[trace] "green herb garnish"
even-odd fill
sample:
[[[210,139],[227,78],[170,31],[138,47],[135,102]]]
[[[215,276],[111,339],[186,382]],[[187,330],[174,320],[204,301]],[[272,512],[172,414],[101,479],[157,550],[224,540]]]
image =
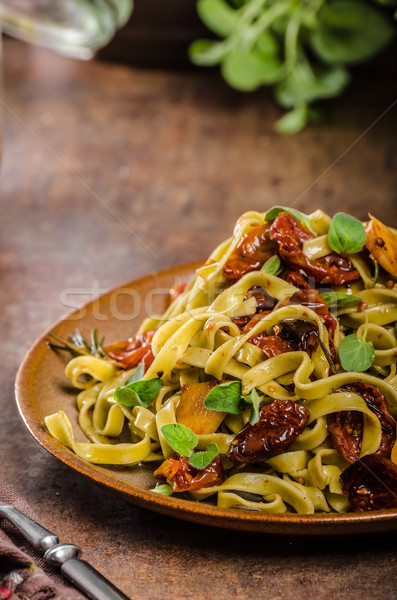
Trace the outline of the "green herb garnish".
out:
[[[197,0],[197,11],[202,21],[219,39],[202,39],[194,41],[189,50],[191,61],[197,65],[213,66],[219,64],[222,75],[229,85],[246,93],[265,85],[274,85],[276,101],[290,111],[276,123],[276,130],[281,133],[288,134],[299,132],[308,123],[318,119],[318,111],[312,109],[311,104],[321,99],[332,98],[341,94],[349,82],[348,66],[367,60],[385,47],[393,39],[396,29],[393,20],[393,9],[396,0],[378,0],[372,3],[355,0],[284,0]]]
[[[359,304],[363,299],[360,297],[339,292],[332,291],[328,292],[320,293],[320,296],[327,306],[331,308],[339,308],[346,307]]]
[[[152,491],[162,495],[169,496],[173,494],[173,490],[172,487],[167,484],[163,484],[157,483],[154,489],[150,490]]]
[[[366,236],[366,232],[364,226],[360,221],[353,217],[344,213],[337,213],[333,218],[331,222],[328,234],[328,243],[331,249],[342,255],[346,255],[359,252],[365,244]]]
[[[219,449],[215,443],[210,443],[206,451],[202,451],[194,453],[189,459],[189,464],[197,469],[201,470],[206,468],[214,459],[219,453]]]
[[[145,367],[143,363],[140,363],[134,370],[127,380],[125,385],[128,385],[137,381],[140,381],[143,377],[145,373]]]
[[[93,329],[90,336],[90,343],[88,343],[82,335],[79,329],[76,329],[74,334],[71,334],[67,340],[54,333],[49,333],[48,337],[56,341],[56,343],[50,341],[46,343],[53,351],[60,350],[69,352],[74,356],[85,355],[89,355],[101,358],[108,358],[108,357],[103,348],[104,336],[102,336],[99,341],[97,335],[97,330]]]
[[[151,378],[153,379],[136,381],[125,386],[121,387],[117,387],[114,393],[114,399],[120,404],[129,408],[140,406],[147,408],[155,398],[159,392],[162,386],[161,379],[157,378]]]
[[[371,367],[375,359],[375,354],[373,346],[369,344],[365,341],[365,335],[359,339],[354,333],[345,337],[341,342],[339,348],[339,357],[344,371],[363,372]]]
[[[280,259],[278,255],[274,255],[266,261],[260,270],[267,273],[271,275],[277,276],[282,270],[282,267]]]
[[[251,392],[251,393],[243,397],[244,401],[252,405],[251,415],[250,416],[249,421],[252,425],[256,424],[259,420],[259,410],[261,399],[258,394],[255,387]]]
[[[161,432],[169,445],[177,452],[181,455],[189,457],[192,455],[194,449],[198,443],[198,438],[189,428],[181,424],[172,423],[162,426]]]
[[[227,412],[233,414],[240,414],[245,409],[246,405],[241,399],[241,381],[232,381],[215,386],[207,395],[204,402],[206,408],[217,411]]]

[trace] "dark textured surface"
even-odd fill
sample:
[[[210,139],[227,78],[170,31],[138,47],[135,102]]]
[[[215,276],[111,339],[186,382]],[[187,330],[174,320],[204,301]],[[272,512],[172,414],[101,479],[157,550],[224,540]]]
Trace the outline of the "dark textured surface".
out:
[[[131,505],[88,482],[44,452],[25,430],[13,402],[13,382],[16,369],[27,347],[40,332],[69,309],[90,299],[92,295],[152,270],[202,257],[227,235],[241,211],[295,202],[299,209],[347,210],[363,218],[369,210],[392,223],[397,223],[396,126],[397,107],[389,111],[343,155],[346,150],[375,122],[397,97],[396,80],[392,73],[373,72],[371,83],[362,76],[343,98],[329,105],[327,122],[292,138],[276,137],[270,126],[279,113],[267,91],[245,96],[229,90],[213,71],[173,72],[145,71],[101,63],[76,63],[7,39],[5,46],[5,104],[0,255],[1,359],[0,473],[29,501],[47,527],[54,529],[61,539],[82,546],[85,557],[133,598],[214,600],[230,598],[305,599],[395,598],[397,543],[392,536],[341,541],[278,540],[210,529],[164,517]]]

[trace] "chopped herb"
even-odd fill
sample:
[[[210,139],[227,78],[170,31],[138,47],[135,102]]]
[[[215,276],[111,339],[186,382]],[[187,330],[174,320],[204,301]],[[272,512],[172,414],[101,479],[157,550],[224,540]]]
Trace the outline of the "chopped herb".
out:
[[[360,221],[353,217],[344,213],[337,213],[333,218],[331,222],[328,234],[328,242],[331,249],[343,255],[353,254],[359,252],[362,248],[366,239],[366,232],[364,226]]]
[[[206,468],[214,459],[219,453],[219,449],[215,443],[210,443],[206,451],[197,452],[189,458],[189,464],[197,469],[201,470]]]
[[[198,443],[198,438],[189,428],[181,424],[172,423],[162,426],[161,431],[168,444],[177,452],[181,455],[189,457]]]
[[[280,259],[278,255],[274,255],[274,256],[268,259],[264,264],[261,269],[261,271],[276,276],[282,271],[282,267]]]

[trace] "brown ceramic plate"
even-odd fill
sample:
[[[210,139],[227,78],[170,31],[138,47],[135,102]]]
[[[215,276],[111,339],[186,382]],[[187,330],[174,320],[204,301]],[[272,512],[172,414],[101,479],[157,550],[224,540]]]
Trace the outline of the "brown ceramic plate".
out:
[[[57,323],[47,331],[34,343],[21,364],[16,381],[16,395],[18,408],[25,424],[36,440],[54,456],[80,473],[120,495],[141,506],[178,518],[214,526],[263,533],[305,535],[333,535],[375,532],[397,529],[397,510],[362,513],[300,515],[290,514],[277,514],[271,515],[237,509],[222,509],[203,503],[158,495],[150,491],[154,484],[150,467],[139,467],[123,468],[92,465],[80,459],[48,434],[44,425],[44,417],[62,408],[68,415],[74,427],[77,440],[85,440],[77,425],[77,411],[75,405],[76,392],[69,385],[64,373],[66,357],[57,355],[48,349],[45,342],[47,334],[52,331],[63,337],[67,337],[78,327],[85,337],[95,326],[101,334],[105,334],[107,342],[125,339],[134,334],[141,320],[150,312],[162,312],[168,288],[176,282],[186,280],[199,264],[195,263],[172,268],[135,280],[96,299]]]

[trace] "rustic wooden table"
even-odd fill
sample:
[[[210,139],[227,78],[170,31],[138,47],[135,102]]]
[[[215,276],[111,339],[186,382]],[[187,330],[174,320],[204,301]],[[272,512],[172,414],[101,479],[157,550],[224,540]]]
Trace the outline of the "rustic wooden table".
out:
[[[263,538],[180,522],[134,506],[82,478],[42,450],[26,431],[13,402],[13,382],[16,369],[29,345],[42,330],[76,304],[89,300],[92,295],[153,270],[199,258],[228,235],[237,216],[247,209],[263,210],[276,203],[311,210],[318,206],[331,212],[345,209],[364,219],[369,210],[391,223],[397,223],[397,152],[396,129],[397,105],[387,110],[397,97],[396,74],[374,70],[369,81],[363,74],[343,98],[330,103],[326,122],[291,138],[276,137],[270,125],[280,113],[267,91],[245,96],[227,88],[214,71],[165,72],[141,70],[99,62],[79,63],[6,39],[4,48],[5,94],[0,257],[1,347],[0,473],[31,503],[44,525],[83,548],[86,558],[134,599],[149,600],[263,598],[270,600],[396,598],[397,543],[393,536],[368,537],[357,540],[312,540]]]

